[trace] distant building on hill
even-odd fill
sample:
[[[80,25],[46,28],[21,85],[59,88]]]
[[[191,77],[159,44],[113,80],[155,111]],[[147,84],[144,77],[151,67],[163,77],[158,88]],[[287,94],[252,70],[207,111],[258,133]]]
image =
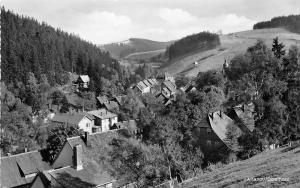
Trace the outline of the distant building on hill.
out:
[[[177,90],[175,83],[174,83],[169,80],[165,81],[161,84],[161,92],[163,95],[168,97],[169,99],[170,97],[175,95]]]
[[[147,79],[143,80],[139,82],[134,86],[133,85],[133,90],[138,93],[143,94],[149,93],[151,92],[151,88],[152,88],[156,85],[158,85],[158,83],[156,79]]]
[[[173,75],[172,75],[167,72],[165,72],[165,73],[157,75],[157,77],[156,77],[158,81],[162,82],[166,81],[170,81],[174,83],[175,83],[175,79]]]
[[[77,88],[80,89],[88,89],[89,84],[90,80],[89,76],[87,75],[80,75],[77,79],[75,83],[77,84]]]

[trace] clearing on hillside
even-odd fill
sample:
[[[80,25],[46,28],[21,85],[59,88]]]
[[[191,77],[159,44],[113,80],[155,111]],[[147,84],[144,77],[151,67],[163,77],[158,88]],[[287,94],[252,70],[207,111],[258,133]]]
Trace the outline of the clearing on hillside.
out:
[[[207,188],[224,187],[280,187],[291,188],[300,187],[300,146],[280,148],[280,149],[266,151],[251,158],[250,159],[229,164],[223,167],[204,174],[200,176],[190,179],[180,184],[180,187],[185,188],[194,188],[203,187]]]
[[[272,43],[273,38],[279,37],[279,41],[283,43],[286,47],[285,49],[292,45],[296,45],[300,46],[300,34],[292,33],[284,29],[278,28],[272,29],[260,29],[240,32],[228,34],[220,36],[221,46],[214,49],[198,53],[196,52],[186,55],[180,58],[177,58],[169,62],[167,66],[162,69],[172,74],[183,74],[192,77],[196,76],[199,72],[203,72],[214,69],[218,70],[221,69],[225,59],[229,62],[235,55],[246,52],[247,48],[255,44],[258,39],[262,40],[270,47]],[[199,62],[197,66],[193,65],[195,61]]]

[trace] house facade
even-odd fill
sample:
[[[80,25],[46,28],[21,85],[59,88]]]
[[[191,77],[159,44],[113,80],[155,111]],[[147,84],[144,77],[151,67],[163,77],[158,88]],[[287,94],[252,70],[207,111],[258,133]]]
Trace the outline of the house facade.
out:
[[[149,93],[151,92],[151,88],[155,86],[156,85],[158,85],[158,83],[156,79],[146,79],[144,80],[143,80],[137,83],[133,88],[134,91],[138,93],[143,94]]]
[[[96,110],[87,112],[89,114],[93,116],[94,116],[95,120],[95,127],[98,127],[100,132],[104,132],[109,131],[114,124],[118,122],[118,118],[117,114],[115,114],[105,109],[98,109],[100,110]]]
[[[80,75],[76,81],[75,83],[77,84],[78,89],[88,89],[89,84],[90,80],[89,76],[87,75]]]
[[[51,120],[52,122],[60,124],[65,125],[75,126],[76,128],[85,132],[87,132],[92,133],[92,129],[94,126],[94,117],[90,115],[86,114],[70,114],[64,113],[62,114],[56,114]]]

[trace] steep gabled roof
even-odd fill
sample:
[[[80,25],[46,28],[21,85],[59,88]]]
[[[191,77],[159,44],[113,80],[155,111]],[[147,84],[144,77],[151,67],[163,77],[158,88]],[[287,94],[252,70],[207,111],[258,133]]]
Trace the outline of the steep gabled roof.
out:
[[[106,119],[110,118],[117,117],[117,115],[105,109],[101,109],[97,110],[86,112],[98,118],[102,119]]]
[[[254,129],[254,105],[255,104],[251,103],[247,105],[239,105],[234,107],[233,109],[238,117],[250,132],[252,132]]]
[[[40,171],[48,170],[50,169],[50,165],[46,162],[43,159],[39,151],[31,151],[33,152],[29,152],[11,156],[1,158],[1,183],[0,187],[14,187],[22,185],[31,183],[34,178],[34,176],[26,178],[24,176],[34,174]]]
[[[152,84],[147,80],[143,80],[143,83],[148,87],[150,87]]]
[[[112,110],[120,108],[119,107],[118,103],[114,101],[110,101],[105,103],[104,104],[104,105],[107,110]]]
[[[90,118],[88,119],[92,120],[92,117],[89,115],[82,114],[76,113],[78,114],[74,114],[60,113],[62,114],[57,114],[53,117],[51,121],[56,122],[63,123],[67,123],[73,125],[78,125],[79,122],[85,117]]]
[[[102,105],[107,102],[108,102],[107,96],[105,95],[101,95],[103,96],[98,96],[97,99],[101,105]]]
[[[169,81],[164,81],[163,83],[168,90],[173,93],[177,92],[176,91],[176,88],[175,83],[174,85],[171,81],[167,80]]]
[[[148,87],[149,86],[146,86],[141,80],[140,83],[139,81],[137,85],[136,85],[138,89],[142,90],[141,91]]]
[[[70,160],[66,160],[63,168],[51,171],[49,173],[52,177],[62,185],[67,188],[76,187],[94,187],[98,185],[102,185],[111,182],[113,182],[115,178],[109,175],[104,166],[104,162],[101,160],[100,155],[104,152],[106,148],[114,138],[118,138],[121,131],[124,131],[119,129],[105,132],[97,133],[93,133],[88,135],[89,143],[88,147],[80,136],[68,138],[65,143],[64,147],[69,146],[72,148],[78,145],[81,145],[83,150],[83,170],[77,170],[71,167],[74,164],[69,164]],[[73,153],[69,156],[72,158]]]
[[[122,105],[124,101],[124,97],[125,99],[126,95],[116,95],[118,96],[113,96],[113,99],[111,100],[115,100],[119,105]]]
[[[89,82],[90,80],[89,76],[87,75],[80,75],[78,79],[80,79],[84,82]]]
[[[235,149],[233,147],[232,149],[230,145],[228,142],[228,137],[227,139],[228,132],[232,130],[232,128],[234,128],[237,134],[241,134],[242,132],[239,127],[235,124],[233,120],[221,111],[216,111],[218,112],[209,113],[208,116],[210,125],[212,129],[215,133],[223,142],[227,147],[233,150]]]

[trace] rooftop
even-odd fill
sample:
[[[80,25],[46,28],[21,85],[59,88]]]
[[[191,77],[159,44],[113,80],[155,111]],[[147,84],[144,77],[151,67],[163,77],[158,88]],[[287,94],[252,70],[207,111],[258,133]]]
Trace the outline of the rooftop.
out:
[[[89,76],[87,75],[81,75],[77,78],[79,79],[79,78],[84,82],[89,82],[90,80]]]
[[[75,114],[59,113],[61,114],[56,114],[51,121],[56,122],[63,123],[67,123],[73,125],[78,125],[79,122],[85,117],[90,118],[88,119],[93,120],[93,117],[91,115],[82,113],[81,114],[77,113]]]
[[[1,182],[0,187],[14,187],[26,184],[31,183],[35,176],[30,176],[41,171],[48,170],[50,169],[50,165],[46,162],[43,159],[39,151],[30,151],[32,152],[21,153],[23,154],[14,155],[6,157],[1,157]],[[30,177],[25,177],[25,176],[29,176]]]
[[[115,138],[119,137],[120,129],[116,130],[113,130],[105,132],[97,133],[93,133],[88,135],[90,146],[86,146],[85,142],[83,140],[80,136],[75,137],[67,138],[66,144],[67,144],[72,148],[77,145],[81,145],[83,152],[83,170],[77,170],[68,166],[72,166],[72,164],[68,164],[67,159],[64,165],[65,167],[60,169],[54,170],[49,172],[50,175],[66,188],[81,187],[94,187],[97,185],[102,185],[109,182],[113,182],[115,178],[110,175],[105,168],[105,163],[101,159],[101,154],[103,154],[110,142]]]
[[[117,115],[105,109],[101,109],[97,110],[86,112],[98,118],[102,119],[106,119],[110,118],[117,117]]]
[[[211,127],[215,133],[223,142],[228,148],[233,149],[235,149],[230,147],[230,144],[228,144],[228,140],[227,135],[228,135],[228,131],[232,131],[230,130],[235,129],[239,135],[240,134],[243,133],[242,132],[238,126],[234,123],[234,121],[223,112],[221,111],[216,111],[218,112],[209,113],[208,116]]]

